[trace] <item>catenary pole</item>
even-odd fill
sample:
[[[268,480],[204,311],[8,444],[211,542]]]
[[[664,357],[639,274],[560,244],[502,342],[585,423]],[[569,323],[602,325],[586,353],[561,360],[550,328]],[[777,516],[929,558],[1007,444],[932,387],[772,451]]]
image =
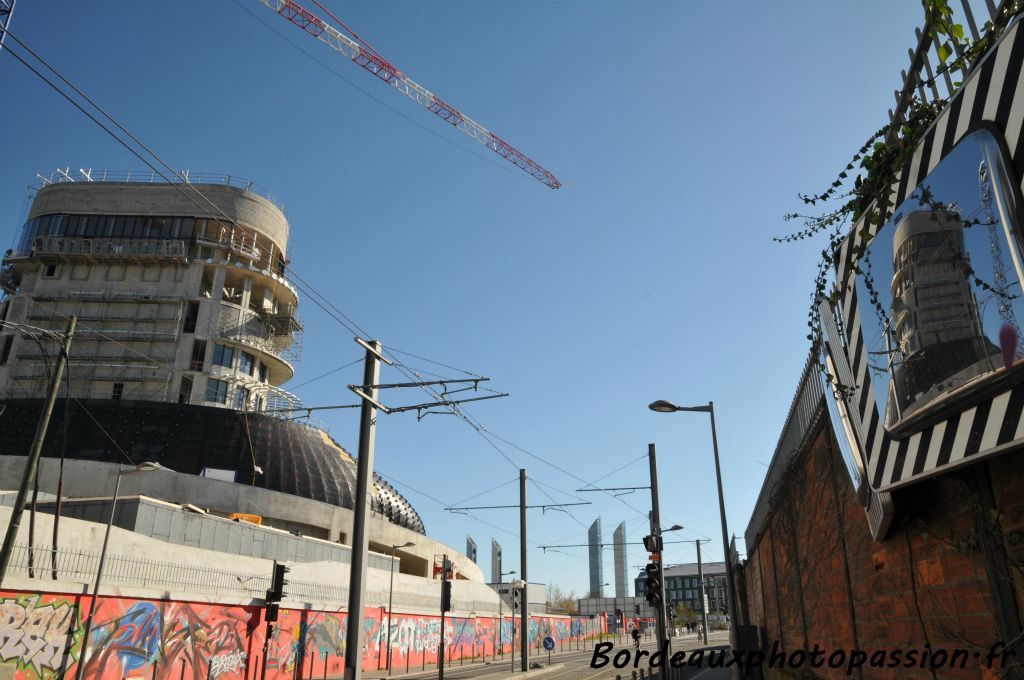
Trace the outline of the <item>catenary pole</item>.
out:
[[[708,625],[707,598],[705,592],[705,586],[701,555],[701,540],[696,540],[699,586],[699,592],[701,604],[703,631],[703,641],[706,646],[708,643]]]
[[[651,519],[652,525],[652,533],[656,536],[657,558],[660,584],[660,601],[657,611],[658,620],[657,627],[659,638],[659,649],[665,648],[666,654],[669,648],[669,641],[667,636],[666,617],[666,607],[664,583],[664,570],[662,544],[662,537],[657,470],[656,447],[654,443],[650,443],[648,451],[649,455],[652,507]]]
[[[520,600],[521,614],[521,672],[528,672],[528,623],[529,619],[527,553],[527,478],[525,469],[520,469],[520,516],[521,528],[520,539],[522,592]]]
[[[373,466],[376,418],[376,408],[374,404],[378,399],[381,347],[379,341],[367,341],[362,389],[371,399],[362,398],[355,502],[349,590],[344,673],[344,680],[360,680],[361,672],[364,597],[368,551],[368,536],[366,528],[370,499],[369,491]]]
[[[55,402],[77,321],[76,316],[72,315],[68,322],[61,351],[50,379],[49,391],[41,413],[28,457],[7,530],[0,552],[0,585],[4,582],[24,510],[29,487],[35,477],[42,448]]]

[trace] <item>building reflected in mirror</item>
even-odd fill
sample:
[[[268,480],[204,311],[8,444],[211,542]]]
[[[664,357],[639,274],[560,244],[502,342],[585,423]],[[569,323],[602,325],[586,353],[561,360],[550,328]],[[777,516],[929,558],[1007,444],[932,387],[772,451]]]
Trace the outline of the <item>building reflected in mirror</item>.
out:
[[[994,370],[1002,363],[1000,349],[985,336],[978,302],[971,287],[972,264],[964,242],[964,231],[971,226],[955,211],[923,209],[908,213],[898,222],[893,238],[892,316],[887,341],[893,377],[887,402],[886,425],[891,426],[944,392],[962,386],[974,378]]]

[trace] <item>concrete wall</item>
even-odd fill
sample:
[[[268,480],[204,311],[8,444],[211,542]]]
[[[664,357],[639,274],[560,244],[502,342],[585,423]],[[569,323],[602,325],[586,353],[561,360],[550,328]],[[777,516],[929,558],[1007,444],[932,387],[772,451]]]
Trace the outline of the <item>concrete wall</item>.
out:
[[[202,199],[191,200],[179,190],[181,186],[164,184],[79,182],[48,185],[39,191],[33,203],[28,220],[43,214],[63,213],[84,214],[114,214],[138,216],[164,216],[187,215],[224,219],[219,213]],[[198,186],[202,192],[218,209],[245,226],[253,228],[273,240],[283,253],[287,248],[289,225],[283,213],[270,201],[254,193],[230,186],[203,184]]]
[[[270,584],[273,560],[163,541],[114,526],[111,530],[102,592],[106,594],[248,604],[262,599]],[[106,524],[61,517],[57,558],[57,579],[52,579],[51,558],[53,515],[37,512],[35,524],[34,578],[30,578],[28,569],[29,517],[25,515],[4,587],[65,592],[84,592],[93,586]],[[386,606],[389,600],[407,612],[435,613],[440,603],[441,586],[438,580],[400,573],[396,564],[393,589],[391,585],[391,557],[371,552],[364,586],[367,606]],[[287,562],[290,570],[284,606],[342,608],[348,603],[349,565],[347,561]],[[498,612],[498,596],[483,583],[461,580],[453,582],[453,606],[457,612]],[[12,510],[0,506],[0,526],[6,526]]]
[[[350,510],[329,504],[246,485],[163,470],[122,476],[120,495],[125,497],[142,495],[178,504],[191,504],[223,516],[237,512],[264,516],[297,528],[301,527],[307,535],[338,537],[344,534],[347,543],[351,542],[354,513]],[[484,584],[483,574],[478,566],[456,550],[418,533],[394,524],[379,516],[370,516],[368,520],[371,549],[390,553],[390,546],[413,542],[413,546],[397,550],[397,555],[405,560],[403,569],[418,576],[431,577],[435,557],[447,554],[463,579]],[[111,496],[120,465],[69,459],[65,464],[63,493],[66,498],[102,498]],[[0,456],[0,489],[17,489],[23,473],[25,458],[21,456]],[[39,485],[43,492],[56,493],[59,460],[42,458],[39,467]]]
[[[118,497],[113,526],[169,543],[285,562],[310,562],[327,561],[347,564],[351,563],[351,549],[347,546],[319,539],[294,535],[285,530],[188,511],[177,505],[141,496]],[[61,513],[62,518],[72,518],[104,524],[108,521],[110,510],[110,499],[64,500]],[[391,566],[391,558],[371,553],[369,566],[386,570]],[[47,502],[38,505],[40,512],[55,514],[55,503]]]

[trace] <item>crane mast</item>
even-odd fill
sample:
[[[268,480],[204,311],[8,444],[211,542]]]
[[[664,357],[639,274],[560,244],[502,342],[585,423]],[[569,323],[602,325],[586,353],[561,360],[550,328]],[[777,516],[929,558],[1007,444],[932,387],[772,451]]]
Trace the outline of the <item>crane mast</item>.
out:
[[[526,172],[552,189],[557,189],[562,185],[553,174],[529,158],[496,135],[414,81],[369,46],[361,44],[328,24],[314,13],[304,8],[293,0],[259,0],[265,5],[318,40],[339,52],[384,82]]]
[[[0,0],[0,49],[2,49],[7,30],[16,4],[16,0]]]
[[[992,178],[986,162],[982,160],[979,166],[979,188],[981,196],[981,206],[988,234],[993,273],[993,289],[996,295],[998,311],[1003,327],[1009,327],[1014,330],[1017,341],[1015,356],[1020,357],[1022,353],[1022,341],[1021,330],[1015,317],[1011,302],[1014,296],[1010,293],[1001,249],[1000,240],[996,228],[997,222],[993,207],[993,193]]]

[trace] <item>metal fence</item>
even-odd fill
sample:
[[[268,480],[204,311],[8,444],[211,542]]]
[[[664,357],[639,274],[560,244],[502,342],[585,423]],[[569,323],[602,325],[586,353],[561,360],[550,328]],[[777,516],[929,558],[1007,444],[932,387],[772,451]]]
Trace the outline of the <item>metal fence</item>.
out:
[[[271,586],[269,570],[267,574],[213,568],[185,563],[170,562],[108,552],[104,566],[103,584],[145,588],[167,588],[191,592],[260,599]],[[8,572],[45,582],[54,580],[54,569],[58,580],[82,582],[93,585],[99,563],[99,553],[91,551],[43,547],[30,548],[22,544],[15,544]],[[324,581],[295,580],[289,577],[286,592],[286,599],[323,604],[328,608],[341,609],[347,605],[349,588]],[[395,589],[392,598],[394,610],[436,611],[440,603],[440,583],[436,582],[437,594],[411,593]],[[497,611],[496,603],[472,598],[461,598],[456,594],[453,599],[456,610],[483,614]],[[386,609],[391,595],[386,589],[366,592],[365,606]]]
[[[890,121],[903,122],[912,99],[915,95],[922,101],[937,101],[948,100],[959,88],[964,76],[975,68],[984,58],[985,51],[976,54],[964,52],[962,41],[948,41],[952,48],[948,50],[942,35],[937,41],[931,30],[916,29],[916,47],[907,50],[910,61],[908,69],[901,71],[901,88],[894,91],[895,105],[889,112]],[[950,2],[949,6],[953,23],[965,22],[967,30],[964,35],[978,45],[1003,29],[1019,9],[1015,0],[1002,0],[997,8],[994,0],[985,0],[984,7],[979,7],[981,19],[986,13],[989,21],[980,27],[971,5],[979,5],[978,0],[960,0],[960,9],[956,10],[955,3]],[[944,21],[938,17],[927,17],[931,21]]]

